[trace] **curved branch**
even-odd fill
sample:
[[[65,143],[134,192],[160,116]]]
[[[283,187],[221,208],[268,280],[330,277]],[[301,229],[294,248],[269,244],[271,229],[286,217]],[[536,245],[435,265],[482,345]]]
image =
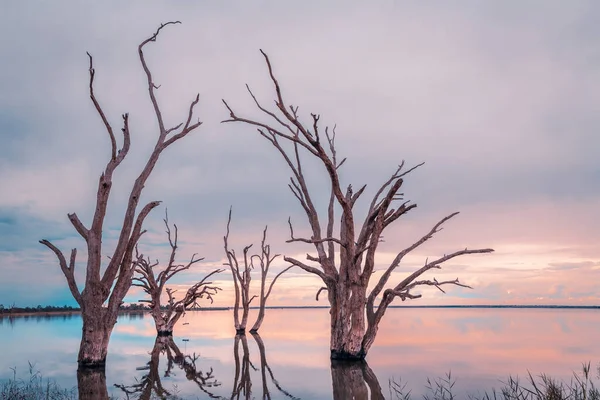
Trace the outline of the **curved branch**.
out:
[[[76,248],[72,249],[70,260],[70,264],[68,267],[66,260],[62,251],[55,246],[46,239],[38,241],[47,247],[54,252],[58,259],[60,267],[67,281],[70,291],[74,298],[80,306],[83,306],[82,301],[81,294],[79,290],[74,276],[74,272],[76,253]]]
[[[322,291],[325,291],[329,289],[326,287],[321,287],[317,292],[315,297],[316,301],[319,301],[319,296]]]
[[[154,84],[151,72],[147,65],[143,52],[143,48],[147,43],[151,42],[155,42],[161,30],[168,25],[175,24],[181,24],[181,21],[171,21],[160,25],[160,26],[154,34],[147,39],[142,42],[138,47],[138,52],[141,63],[147,78],[149,95],[153,106],[159,127],[161,135],[166,135],[166,132],[161,112],[154,92],[157,86]]]
[[[85,53],[88,55],[89,61],[89,72],[90,76],[89,83],[89,89],[90,97],[98,113],[102,120],[109,135],[111,144],[111,160],[116,160],[117,152],[117,146],[115,136],[112,128],[101,107],[95,96],[94,91],[93,85],[95,74],[95,70],[93,67],[93,59],[92,55],[88,52]]]
[[[76,214],[77,213],[69,213],[68,217],[72,224],[80,235],[81,235],[83,239],[87,241],[88,239],[89,230],[87,229]]]
[[[267,293],[266,291],[265,300],[269,297],[269,296],[275,283],[279,277],[289,270],[295,266],[296,265],[292,265],[290,266],[289,266],[277,274],[273,279],[270,284]]]
[[[324,282],[329,282],[332,278],[328,276],[322,271],[314,267],[310,266],[309,266],[294,258],[290,257],[284,256],[284,261],[288,262],[296,266],[297,266],[306,271],[316,275],[320,277]]]
[[[289,217],[288,222],[290,230],[290,239],[286,240],[286,243],[298,242],[302,242],[310,244],[320,244],[328,242],[336,243],[343,247],[346,247],[346,244],[341,242],[339,239],[333,237],[329,237],[318,239],[295,238],[291,221]]]

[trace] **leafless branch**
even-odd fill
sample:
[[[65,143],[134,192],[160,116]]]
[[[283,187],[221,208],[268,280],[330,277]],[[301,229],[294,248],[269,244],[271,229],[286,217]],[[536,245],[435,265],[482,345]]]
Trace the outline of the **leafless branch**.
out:
[[[328,290],[328,288],[324,286],[325,287],[322,287],[317,291],[315,299],[317,300],[315,301],[319,301],[319,296],[322,291],[324,291]]]
[[[59,249],[46,239],[38,241],[42,244],[46,246],[55,253],[59,261],[60,268],[64,275],[67,281],[70,290],[74,298],[81,307],[82,305],[82,301],[81,294],[79,290],[75,279],[74,272],[76,253],[76,248],[72,249],[70,260],[70,265],[68,266],[64,255],[60,249]]]
[[[331,242],[339,244],[341,246],[345,247],[346,245],[336,238],[330,237],[319,239],[317,239],[295,238],[294,235],[293,228],[291,223],[291,219],[288,219],[288,223],[290,228],[290,239],[286,240],[286,243],[298,242],[302,242],[312,244],[318,244],[327,242]]]

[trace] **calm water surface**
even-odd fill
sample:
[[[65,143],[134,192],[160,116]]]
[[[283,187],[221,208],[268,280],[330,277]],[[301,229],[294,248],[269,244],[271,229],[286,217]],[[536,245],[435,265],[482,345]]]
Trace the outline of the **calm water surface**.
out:
[[[569,381],[574,371],[581,371],[581,363],[591,361],[594,372],[600,360],[600,310],[483,309],[389,309],[382,323],[377,339],[368,356],[368,366],[344,370],[331,365],[329,358],[328,309],[323,309],[268,310],[258,339],[249,334],[243,339],[235,339],[231,311],[188,312],[176,329],[173,343],[155,348],[155,329],[150,315],[137,314],[121,316],[111,339],[106,375],[109,394],[117,398],[126,398],[126,392],[137,392],[129,398],[138,398],[150,376],[155,386],[185,398],[231,398],[235,390],[251,390],[253,398],[274,398],[328,399],[333,397],[344,398],[352,385],[348,380],[367,379],[372,390],[378,386],[385,397],[389,397],[389,379],[400,379],[412,390],[413,398],[425,392],[426,378],[440,377],[450,371],[456,380],[456,391],[460,396],[500,387],[509,375],[526,377],[528,370],[535,374],[544,373]],[[77,386],[76,362],[81,326],[80,315],[46,317],[34,316],[0,320],[0,380],[11,378],[15,366],[18,377],[28,378],[28,361],[45,377],[54,379],[64,388]],[[368,387],[364,382],[358,390]]]

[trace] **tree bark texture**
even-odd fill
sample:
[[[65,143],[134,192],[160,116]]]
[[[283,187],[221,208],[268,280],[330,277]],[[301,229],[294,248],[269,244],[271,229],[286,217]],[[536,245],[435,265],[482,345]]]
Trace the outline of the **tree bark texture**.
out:
[[[288,187],[305,212],[310,231],[308,237],[295,237],[292,221],[288,220],[291,238],[287,241],[311,244],[315,252],[306,256],[307,262],[286,255],[284,260],[320,278],[324,285],[316,294],[326,289],[331,309],[331,336],[330,347],[332,359],[349,360],[363,359],[374,342],[379,324],[390,303],[397,297],[403,301],[422,297],[413,290],[420,286],[432,286],[443,292],[445,285],[468,287],[456,280],[421,279],[423,274],[433,269],[440,269],[444,262],[462,255],[493,252],[493,249],[463,249],[431,260],[427,259],[424,264],[399,282],[390,281],[392,274],[405,256],[432,238],[444,223],[459,213],[453,213],[441,219],[432,229],[409,246],[399,251],[393,261],[381,270],[375,270],[375,256],[385,229],[417,206],[404,199],[404,194],[400,190],[407,175],[422,164],[406,169],[403,162],[375,192],[361,224],[353,206],[365,192],[366,184],[355,192],[352,185],[342,186],[339,172],[346,159],[338,160],[335,144],[336,130],[320,126],[320,115],[310,114],[310,123],[301,122],[298,108],[285,102],[282,91],[267,55],[262,51],[275,92],[275,110],[270,110],[261,104],[247,84],[246,89],[264,118],[255,119],[238,115],[224,99],[223,102],[229,113],[229,119],[222,122],[240,122],[255,128],[262,137],[272,144],[282,157],[292,173]],[[327,206],[319,209],[313,200],[302,160],[307,155],[316,159],[322,166],[330,184],[330,196]],[[324,225],[321,220],[325,211],[327,216]]]
[[[47,240],[39,241],[55,253],[72,295],[81,308],[84,327],[82,334],[81,349],[78,360],[80,367],[103,368],[105,364],[109,338],[120,306],[131,285],[134,267],[133,251],[140,238],[146,232],[142,229],[145,218],[161,202],[153,201],[138,210],[138,205],[143,189],[163,150],[201,125],[201,122],[192,122],[194,109],[200,99],[198,95],[190,104],[186,121],[171,128],[166,128],[155,92],[158,87],[155,83],[144,56],[144,46],[151,42],[155,42],[160,32],[165,26],[179,23],[179,21],[162,24],[155,33],[138,46],[138,54],[147,79],[149,96],[158,122],[159,132],[156,144],[145,165],[132,186],[116,246],[104,271],[102,273],[102,249],[103,227],[112,186],[112,179],[115,171],[125,158],[130,148],[129,114],[122,115],[122,147],[118,147],[113,128],[96,97],[94,90],[95,71],[92,57],[89,53],[89,90],[90,98],[108,134],[111,145],[111,155],[99,179],[96,196],[95,212],[90,226],[86,227],[76,214],[68,214],[69,219],[75,229],[87,244],[87,258],[84,289],[80,291],[74,274],[77,251],[73,248],[68,264],[63,252]]]
[[[116,317],[114,317],[103,308],[100,308],[92,311],[88,310],[86,319],[83,317],[82,336],[78,358],[78,363],[80,368],[98,369],[104,369],[106,361],[108,346],[111,333],[116,321]]]

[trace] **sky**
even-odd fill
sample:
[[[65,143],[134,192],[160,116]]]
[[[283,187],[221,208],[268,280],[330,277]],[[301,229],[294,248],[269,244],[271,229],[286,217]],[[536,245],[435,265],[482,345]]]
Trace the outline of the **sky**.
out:
[[[116,172],[103,237],[103,255],[113,252],[132,182],[146,162],[158,132],[136,46],[165,22],[179,19],[183,24],[167,27],[145,53],[158,88],[157,97],[169,127],[184,121],[190,101],[200,93],[197,115],[203,125],[164,152],[143,192],[142,202],[163,201],[147,219],[139,250],[164,263],[170,254],[162,219],[166,210],[179,228],[178,260],[185,262],[194,252],[206,259],[173,279],[172,286],[181,291],[224,263],[223,241],[229,208],[234,207],[229,244],[239,252],[251,242],[257,249],[265,225],[273,252],[303,258],[311,246],[288,242],[287,218],[291,216],[297,236],[308,236],[308,225],[301,208],[287,186],[290,172],[276,150],[250,126],[219,123],[229,116],[221,101],[225,99],[240,114],[260,118],[244,86],[248,84],[263,104],[273,106],[274,92],[259,48],[268,53],[288,103],[297,106],[304,121],[317,112],[323,125],[337,126],[337,155],[348,159],[339,173],[344,185],[368,186],[358,207],[359,221],[376,189],[404,159],[407,165],[426,163],[407,177],[402,192],[418,207],[388,229],[376,260],[377,278],[397,253],[425,234],[442,216],[461,211],[435,238],[406,257],[392,278],[398,282],[429,259],[464,248],[495,248],[495,253],[456,258],[426,278],[459,279],[474,289],[452,287],[444,294],[432,288],[415,291],[424,297],[409,304],[549,304],[594,305],[600,303],[600,133],[600,3],[593,1],[461,1],[452,2],[262,1],[185,2],[137,1],[124,2],[8,1],[1,3],[0,55],[0,304],[22,306],[75,304],[53,253],[37,242],[47,238],[64,251],[78,247],[77,278],[83,288],[86,246],[66,217],[74,211],[89,225],[95,205],[95,184],[110,155],[110,141],[88,95],[88,51],[94,56],[96,95],[113,126],[119,126],[122,113],[129,112],[132,146],[126,159]],[[271,305],[326,305],[314,299],[320,280],[294,268],[280,278],[269,300]],[[321,213],[326,211],[329,188],[323,167],[304,156],[308,180]],[[222,288],[213,305],[232,305],[231,276],[223,272],[213,281]],[[133,288],[125,301],[144,299],[144,294]],[[273,275],[286,266],[281,257],[272,266]]]

